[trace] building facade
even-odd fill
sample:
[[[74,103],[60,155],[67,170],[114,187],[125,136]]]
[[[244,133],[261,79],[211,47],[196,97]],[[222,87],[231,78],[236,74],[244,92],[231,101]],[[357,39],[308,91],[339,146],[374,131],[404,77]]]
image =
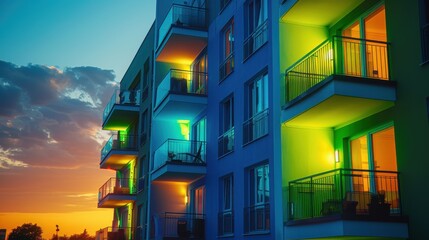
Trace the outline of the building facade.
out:
[[[163,0],[157,2],[155,21],[121,82],[121,87],[108,105],[103,120],[103,129],[114,131],[114,135],[103,150],[100,168],[114,169],[118,174],[100,188],[99,207],[114,208],[113,227],[99,232],[100,239],[350,239],[425,239],[429,234],[425,228],[429,211],[423,207],[428,192],[424,190],[425,170],[428,166],[429,120],[429,3],[425,0],[404,1],[386,0],[319,0],[250,0],[194,1]]]

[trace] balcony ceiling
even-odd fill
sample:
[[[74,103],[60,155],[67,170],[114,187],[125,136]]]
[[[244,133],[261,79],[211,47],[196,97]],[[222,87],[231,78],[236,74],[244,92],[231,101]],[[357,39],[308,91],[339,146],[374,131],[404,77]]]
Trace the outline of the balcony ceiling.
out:
[[[129,126],[132,123],[138,118],[139,110],[139,106],[133,105],[127,106],[129,105],[115,105],[104,122],[102,126],[103,130],[111,130],[115,131],[126,130]]]
[[[110,194],[105,197],[105,198],[100,201],[99,200],[98,207],[101,208],[115,208],[127,205],[127,204],[132,203],[136,200],[136,196],[131,194],[122,195],[116,194]]]
[[[155,117],[159,119],[169,120],[170,119],[192,119],[198,115],[202,111],[207,107],[207,95],[193,95],[173,94],[169,94],[155,109]]]
[[[207,32],[195,30],[186,29],[182,29],[174,27],[166,37],[163,43],[158,47],[156,60],[160,62],[170,62],[183,64],[190,65],[200,53],[204,48],[207,44]]]
[[[330,27],[365,0],[303,0],[299,0],[292,6],[293,7],[282,16],[282,21],[290,23],[294,23],[298,24],[316,26],[326,26]]]
[[[119,170],[121,169],[131,161],[137,158],[138,154],[138,151],[126,151],[112,150],[105,158],[100,164],[100,168],[103,169],[108,169]]]
[[[197,180],[202,177],[206,174],[206,166],[200,165],[186,165],[167,164],[154,171],[151,175],[151,181],[160,181],[185,182],[189,183]]]

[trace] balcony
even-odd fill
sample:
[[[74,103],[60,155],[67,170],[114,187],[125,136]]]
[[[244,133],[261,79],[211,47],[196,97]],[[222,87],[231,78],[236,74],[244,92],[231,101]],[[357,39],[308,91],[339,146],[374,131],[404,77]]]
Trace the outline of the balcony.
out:
[[[268,134],[268,123],[269,125],[268,116],[268,112],[269,113],[268,109],[265,110],[260,112],[256,114],[252,117],[247,120],[243,123],[243,144],[247,144]]]
[[[109,169],[120,170],[125,166],[131,161],[137,158],[138,154],[137,141],[137,135],[123,135],[113,134],[109,139],[104,146],[101,151],[101,157],[100,168],[105,169]]]
[[[126,130],[133,121],[138,118],[140,101],[140,90],[132,91],[122,91],[116,90],[112,96],[109,102],[105,108],[103,114],[103,124],[102,128],[105,130],[113,130],[117,131],[122,130]]]
[[[96,234],[95,239],[100,240],[123,240],[134,239],[133,236],[134,229],[130,227],[115,227],[113,228],[111,227],[107,227],[96,231]]]
[[[233,236],[234,232],[234,215],[232,210],[228,210],[228,211],[219,212],[218,217],[218,235],[221,236]]]
[[[382,111],[394,105],[396,98],[396,83],[389,80],[389,44],[384,42],[345,37],[334,36],[331,40],[327,40],[311,51],[300,60],[285,71],[285,97],[286,103],[283,108],[281,121],[290,126],[303,127],[312,127],[325,128],[342,126]]]
[[[234,142],[235,136],[234,131],[234,127],[232,127],[232,128],[223,133],[222,135],[218,137],[218,156],[219,158],[224,156],[234,151]]]
[[[245,60],[265,44],[268,40],[268,22],[266,21],[260,25],[257,29],[250,34],[244,42],[244,48],[243,55],[244,53],[243,59],[246,59]]]
[[[136,189],[135,184],[133,179],[125,178],[110,178],[103,186],[99,188],[98,201],[98,208],[114,208],[124,206],[135,201],[136,199]]]
[[[301,239],[319,237],[317,238],[340,236],[381,237],[408,238],[408,220],[402,214],[400,190],[397,172],[387,171],[376,171],[353,169],[336,169],[289,182],[286,194],[288,195],[288,220],[286,224],[288,238]]]
[[[270,205],[268,204],[259,204],[261,205],[256,205],[249,207],[244,208],[244,230],[246,234],[265,233],[269,233],[270,231]]]
[[[207,73],[171,69],[159,85],[156,92],[155,117],[161,119],[192,119],[204,109],[207,105]]]
[[[199,54],[203,50],[207,44],[207,38],[208,14],[207,9],[183,5],[173,4],[170,10],[159,28],[158,35],[158,41],[156,53],[156,60],[160,62],[174,62],[189,65]]]
[[[159,229],[163,229],[157,234],[162,234],[162,239],[205,239],[205,214],[176,213],[172,212],[165,212],[164,215],[159,218],[158,223]],[[161,236],[155,236],[156,239],[160,239]]]
[[[152,164],[152,168],[151,181],[169,181],[192,182],[200,178],[206,174],[206,142],[196,141],[182,140],[168,139],[154,152],[154,156]]]

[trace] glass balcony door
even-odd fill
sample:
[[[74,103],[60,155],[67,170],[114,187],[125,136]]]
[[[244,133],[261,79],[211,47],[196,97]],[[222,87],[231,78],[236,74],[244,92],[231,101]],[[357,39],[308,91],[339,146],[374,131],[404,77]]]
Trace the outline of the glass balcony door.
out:
[[[384,45],[387,40],[386,25],[385,10],[384,5],[369,14],[365,15],[343,30],[342,36],[350,39],[342,43],[344,58],[344,71],[347,75],[371,77],[372,78],[388,79],[388,72],[387,63],[388,59],[387,55],[387,51]],[[370,40],[370,41],[361,43],[359,39]]]

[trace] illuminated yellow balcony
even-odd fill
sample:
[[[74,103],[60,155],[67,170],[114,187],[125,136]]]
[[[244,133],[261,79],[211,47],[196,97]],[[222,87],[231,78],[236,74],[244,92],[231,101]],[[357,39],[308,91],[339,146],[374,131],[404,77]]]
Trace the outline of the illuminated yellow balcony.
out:
[[[207,105],[207,73],[179,70],[171,69],[162,81],[157,88],[156,94],[155,117],[161,119],[191,119],[201,112]]]
[[[101,152],[101,157],[100,168],[105,169],[109,169],[120,170],[125,166],[131,161],[137,158],[138,154],[137,136],[133,135],[123,135],[113,134],[106,143]]]
[[[103,186],[99,188],[98,203],[98,208],[114,208],[124,206],[130,203],[133,203],[136,199],[136,187],[133,179],[125,178],[110,178]]]
[[[112,96],[111,99],[105,108],[103,114],[103,123],[102,128],[105,130],[115,130],[117,131],[122,130],[126,130],[129,126],[132,123],[138,118],[140,101],[141,101],[140,90],[134,91],[122,91],[116,90]]]
[[[165,181],[188,182],[192,182],[202,177],[206,174],[206,143],[199,141],[177,140],[173,139],[169,139],[164,143],[155,151],[152,163],[152,168],[151,181]]]
[[[401,200],[401,193],[398,180],[398,173],[393,171],[376,171],[357,169],[337,169],[317,174],[289,182],[288,188],[284,190],[284,195],[288,197],[287,220],[285,224],[286,239],[302,239],[352,237],[376,239],[385,238],[408,239],[408,218],[402,215]]]
[[[194,7],[183,5],[173,4],[170,10],[159,28],[158,35],[158,41],[156,53],[156,60],[160,62],[175,62],[189,65],[199,54],[203,50],[207,44],[207,16],[208,18],[207,9]]]
[[[331,40],[327,40],[314,49],[286,70],[285,75],[285,103],[282,113],[282,122],[289,126],[302,127],[314,127],[321,128],[338,127],[364,118],[384,110],[394,105],[396,98],[396,83],[389,80],[389,44],[385,42],[347,37],[334,36]]]

